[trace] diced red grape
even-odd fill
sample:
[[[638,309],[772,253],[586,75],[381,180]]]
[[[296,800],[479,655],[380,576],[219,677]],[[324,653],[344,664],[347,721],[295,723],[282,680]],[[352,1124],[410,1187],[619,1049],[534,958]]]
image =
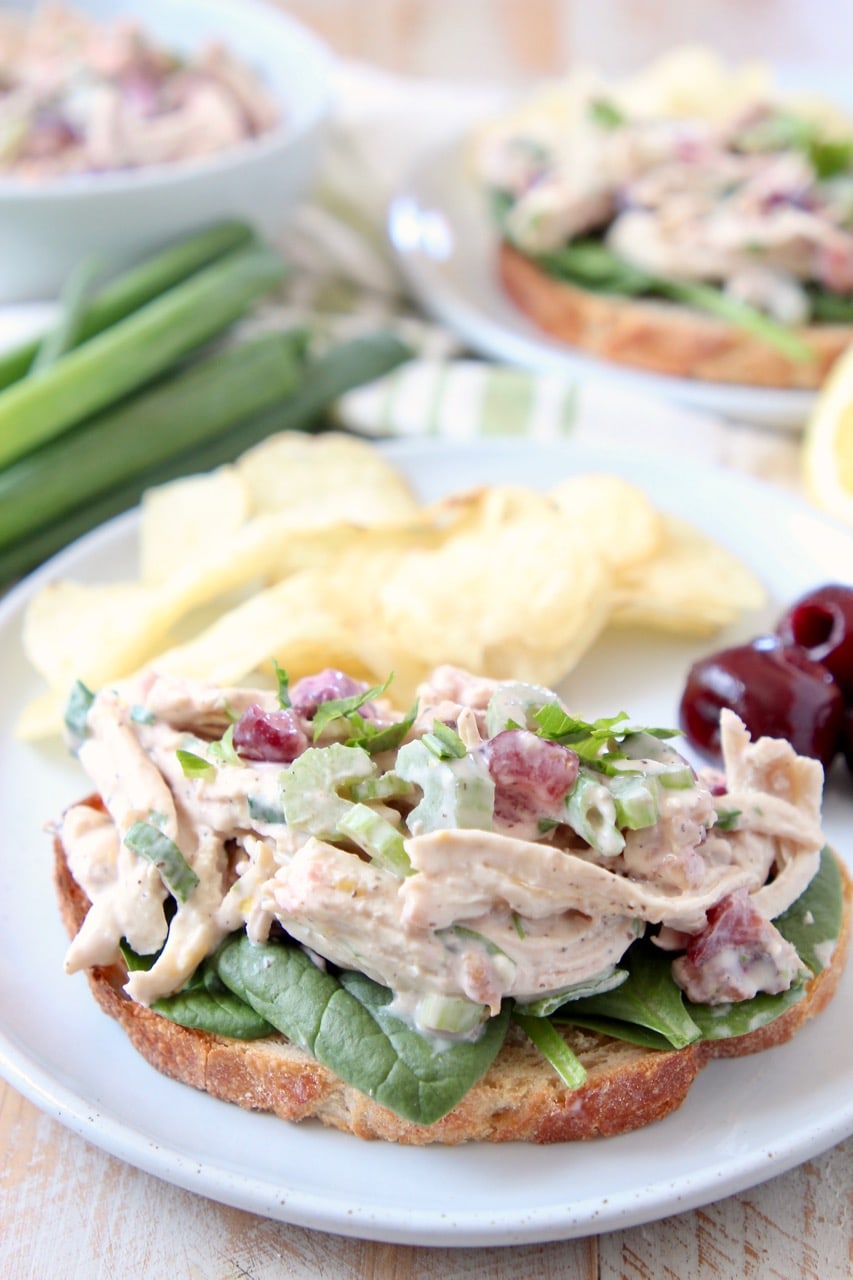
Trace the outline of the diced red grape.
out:
[[[793,604],[782,617],[777,627],[777,633],[786,645],[796,646],[804,651],[811,660],[824,666],[832,673],[839,685],[846,700],[853,701],[853,587],[836,584],[827,584],[804,595]]]
[[[579,764],[577,754],[558,743],[543,739],[528,730],[504,730],[488,741],[485,748],[490,773],[495,785],[495,815],[498,821],[511,825],[524,821],[552,815],[559,807],[577,779]]]
[[[765,919],[753,905],[746,890],[739,890],[723,899],[709,910],[705,929],[689,941],[685,955],[673,962],[672,975],[692,1001],[715,1003],[751,999],[759,990],[774,993],[787,989],[800,963],[791,945],[781,937],[773,924]]]
[[[345,698],[364,693],[369,686],[339,670],[330,668],[313,675],[304,677],[296,682],[290,690],[291,706],[307,719],[311,719],[320,705],[329,701]],[[370,715],[369,705],[359,709],[361,715]]]
[[[271,761],[290,764],[308,747],[308,739],[298,715],[290,709],[265,710],[257,704],[252,704],[235,723],[232,742],[237,754],[242,758],[255,761]]]
[[[680,706],[680,723],[690,743],[710,756],[720,758],[720,712],[723,707],[731,708],[743,721],[753,737],[766,736],[787,739],[798,753],[816,758],[828,767],[839,748],[844,714],[844,700],[837,683],[828,669],[813,661],[799,648],[785,646],[778,637],[760,637],[751,643],[722,650],[695,663],[689,672]]]

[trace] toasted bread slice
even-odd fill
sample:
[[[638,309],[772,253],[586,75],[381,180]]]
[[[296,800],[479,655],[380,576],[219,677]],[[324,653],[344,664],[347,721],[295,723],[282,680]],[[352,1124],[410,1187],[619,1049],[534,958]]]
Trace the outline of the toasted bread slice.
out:
[[[808,984],[806,995],[775,1021],[756,1031],[727,1041],[699,1043],[677,1051],[652,1051],[580,1029],[562,1028],[562,1033],[587,1070],[587,1082],[575,1091],[566,1087],[531,1042],[514,1025],[490,1070],[446,1116],[431,1126],[413,1124],[361,1094],[280,1034],[248,1043],[182,1027],[130,999],[122,989],[128,975],[122,963],[89,970],[87,977],[100,1008],[120,1023],[135,1048],[161,1073],[247,1109],[268,1111],[292,1122],[310,1118],[361,1137],[410,1144],[523,1141],[550,1143],[617,1135],[646,1125],[679,1108],[699,1070],[713,1057],[748,1054],[785,1042],[830,1001],[843,969],[853,912],[853,882],[842,864],[845,922],[830,964]],[[89,908],[89,900],[71,875],[60,839],[56,838],[54,877],[62,916],[70,937],[77,933]]]
[[[542,330],[584,352],[623,365],[707,382],[785,388],[815,389],[821,386],[832,365],[853,340],[853,325],[828,323],[798,327],[795,332],[815,353],[812,361],[795,361],[748,332],[719,319],[677,303],[594,293],[549,275],[519,251],[503,241],[498,250],[497,270],[504,289],[516,305]]]

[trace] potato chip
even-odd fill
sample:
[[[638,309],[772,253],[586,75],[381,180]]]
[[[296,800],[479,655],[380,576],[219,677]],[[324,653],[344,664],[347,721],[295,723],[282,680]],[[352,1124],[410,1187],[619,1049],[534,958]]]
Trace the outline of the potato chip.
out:
[[[576,539],[566,521],[546,505],[536,516],[526,515],[494,530],[459,533],[432,551],[414,551],[393,571],[381,590],[381,619],[390,645],[429,667],[447,661],[484,674],[508,674],[501,652],[548,654],[564,674],[605,624],[610,608],[609,575],[602,560]]]
[[[434,666],[448,662],[486,675],[554,685],[562,681],[610,621],[706,636],[762,602],[763,594],[755,578],[736,558],[685,522],[662,515],[641,489],[613,475],[567,477],[548,492],[511,484],[476,487],[427,505],[417,502],[403,479],[375,446],[333,433],[315,438],[288,433],[252,449],[232,466],[152,491],[144,500],[140,580],[108,584],[52,582],[32,599],[23,624],[24,649],[49,688],[25,709],[17,732],[31,739],[59,731],[69,687],[79,677],[93,689],[146,667],[233,685],[271,673],[273,657],[294,679],[330,665],[377,684],[393,673],[395,698],[407,702]]]
[[[22,640],[28,659],[50,685],[66,692],[77,678],[94,687],[139,665],[148,655],[147,633],[156,604],[156,591],[141,583],[89,584],[58,580],[50,583],[33,597],[24,617]]]
[[[250,510],[250,494],[236,470],[228,465],[209,473],[183,478],[152,488],[142,496],[140,526],[140,574],[145,583],[161,583],[170,578],[178,567],[184,568],[198,560],[214,559],[225,553],[238,529],[246,523]]]
[[[664,547],[648,561],[621,569],[614,580],[614,605],[612,621],[619,625],[652,627],[687,635],[708,636],[730,624],[746,611],[760,608],[765,598],[763,587],[752,572],[734,555],[683,520],[668,515],[666,519],[667,540]]]
[[[652,557],[665,542],[665,521],[643,490],[616,475],[589,474],[568,477],[550,490],[549,497],[609,566],[615,569],[639,563]]]
[[[377,448],[352,436],[331,432],[314,437],[296,432],[283,432],[271,437],[245,452],[234,466],[247,488],[253,513],[285,512],[293,528],[303,530],[345,522],[364,525],[399,524],[419,518],[420,506],[403,476]]]

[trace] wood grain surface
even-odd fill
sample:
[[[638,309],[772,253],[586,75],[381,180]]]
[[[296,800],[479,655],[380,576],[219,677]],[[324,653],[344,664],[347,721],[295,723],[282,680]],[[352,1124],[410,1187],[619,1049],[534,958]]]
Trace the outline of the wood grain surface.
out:
[[[415,1247],[358,1241],[267,1220],[185,1192],[112,1158],[46,1116],[8,1086],[0,1083],[0,1275],[6,1280],[304,1280],[323,1276],[335,1280],[500,1280],[516,1276],[532,1280],[762,1280],[843,1280],[853,1274],[853,1139],[787,1173],[741,1195],[646,1226],[583,1239],[539,1245],[465,1249]]]

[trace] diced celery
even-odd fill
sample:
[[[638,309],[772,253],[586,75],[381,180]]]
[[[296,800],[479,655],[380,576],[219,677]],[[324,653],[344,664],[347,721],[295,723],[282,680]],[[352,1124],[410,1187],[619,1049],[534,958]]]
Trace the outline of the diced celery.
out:
[[[368,778],[353,785],[350,793],[353,800],[359,802],[365,802],[406,797],[412,794],[414,790],[413,785],[399,776],[396,772],[390,771],[376,778]]]
[[[450,996],[437,993],[428,993],[418,1003],[415,1018],[417,1024],[423,1031],[446,1035],[465,1035],[478,1028],[488,1015],[487,1007],[460,996]]]
[[[604,856],[610,857],[618,855],[624,847],[625,841],[616,824],[616,812],[615,801],[608,787],[585,771],[581,770],[567,802],[567,822],[591,847]]]
[[[470,754],[461,758],[439,759],[419,740],[403,745],[397,756],[396,771],[402,778],[419,786],[423,793],[422,799],[408,816],[407,824],[414,834],[442,829],[473,828],[487,830],[492,828],[495,788],[485,760]]]
[[[403,876],[411,874],[412,870],[405,849],[402,835],[389,821],[367,805],[359,803],[350,806],[337,825],[337,834],[347,837],[373,859],[397,874]]]
[[[686,789],[692,787],[695,781],[695,776],[688,763],[670,765],[655,775],[658,783],[663,787],[669,789]]]
[[[608,778],[608,786],[614,800],[617,826],[621,829],[639,830],[654,825],[658,817],[657,789],[653,779],[637,774],[617,774]]]
[[[361,748],[334,743],[322,748],[308,748],[282,773],[281,782],[285,818],[288,825],[325,839],[333,839],[337,834],[341,822],[353,805],[337,792],[373,775],[375,767],[369,754]]]

